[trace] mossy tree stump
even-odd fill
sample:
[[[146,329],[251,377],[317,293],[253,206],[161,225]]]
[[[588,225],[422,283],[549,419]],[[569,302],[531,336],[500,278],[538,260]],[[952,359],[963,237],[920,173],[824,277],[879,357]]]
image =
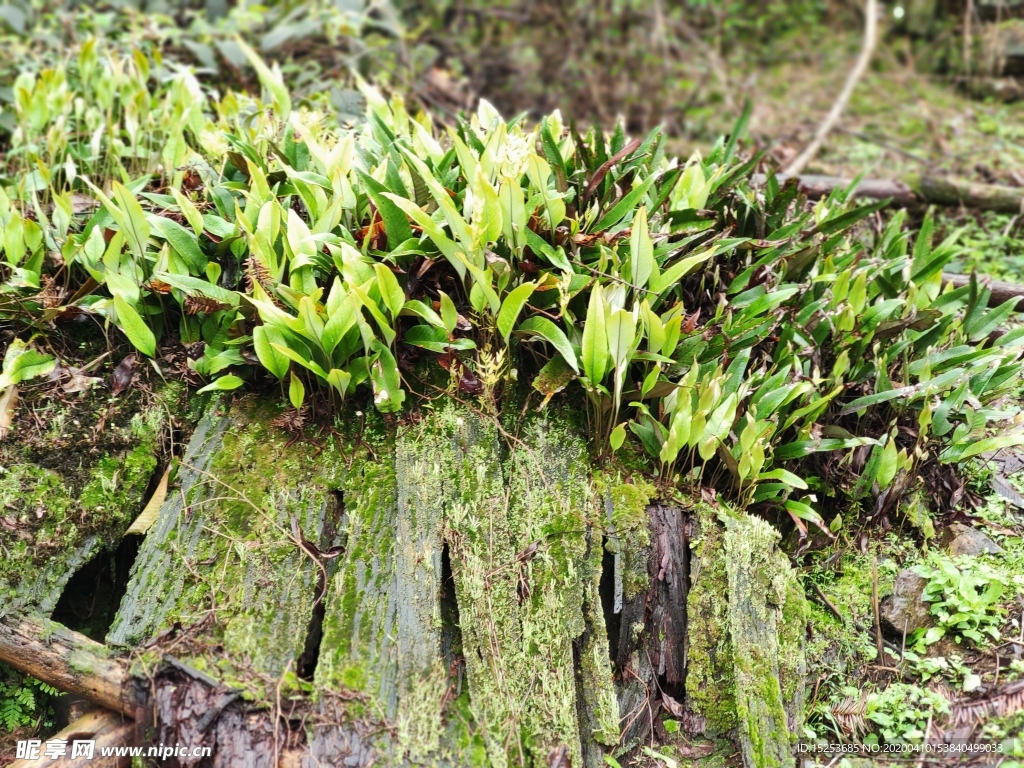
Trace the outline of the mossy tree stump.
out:
[[[545,765],[558,754],[579,766],[601,766],[605,754],[620,754],[646,741],[662,707],[691,732],[735,738],[750,768],[791,764],[790,739],[802,723],[804,598],[769,525],[718,502],[661,503],[653,486],[594,467],[572,414],[557,409],[503,421],[448,403],[402,426],[386,425],[378,416],[350,413],[336,427],[298,441],[269,423],[277,409],[250,395],[230,406],[213,404],[199,423],[181,463],[179,476],[142,546],[107,644],[127,649],[163,642],[179,630],[190,639],[174,653],[267,706],[280,707],[281,696],[311,699],[318,713],[303,730],[308,758],[340,764]]]

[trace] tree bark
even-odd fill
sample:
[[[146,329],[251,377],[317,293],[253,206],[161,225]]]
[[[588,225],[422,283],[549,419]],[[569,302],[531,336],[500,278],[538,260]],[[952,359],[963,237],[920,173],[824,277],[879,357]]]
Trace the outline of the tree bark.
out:
[[[795,618],[796,640],[788,638],[782,613],[800,602],[764,589],[760,572],[772,571],[771,584],[796,583],[766,524],[716,502],[661,504],[653,484],[593,465],[574,412],[553,407],[508,422],[452,402],[396,429],[377,421],[339,420],[330,436],[296,442],[272,423],[271,405],[251,396],[209,409],[189,443],[178,479],[142,545],[105,647],[43,620],[0,621],[0,658],[54,685],[115,708],[144,727],[144,743],[213,747],[212,766],[423,764],[453,766],[486,761],[494,765],[546,766],[559,754],[580,768],[595,768],[663,733],[662,709],[692,733],[735,739],[751,768],[768,756],[789,765],[789,738],[801,727],[802,676],[784,659],[803,658],[804,619]],[[150,669],[140,678],[107,649],[142,647]],[[731,564],[724,548],[759,534],[761,561],[742,550]],[[691,531],[699,516],[704,567],[695,569]],[[232,682],[227,686],[195,670],[199,666]],[[741,641],[751,632],[759,638],[757,649]],[[699,616],[706,601],[715,611]]]

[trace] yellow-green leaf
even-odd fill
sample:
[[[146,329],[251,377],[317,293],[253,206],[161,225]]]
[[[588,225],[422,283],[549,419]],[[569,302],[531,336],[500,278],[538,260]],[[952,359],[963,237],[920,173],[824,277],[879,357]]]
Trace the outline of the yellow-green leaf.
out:
[[[305,398],[305,389],[301,380],[292,372],[290,377],[289,394],[289,400],[294,408],[297,410],[301,409]]]
[[[507,343],[524,305],[536,288],[536,282],[526,282],[514,289],[505,297],[497,316],[496,325],[503,338]]]
[[[127,530],[124,535],[144,535],[156,520],[162,505],[167,495],[170,474],[172,467],[168,465],[151,497],[143,510]]]
[[[117,323],[134,347],[150,357],[154,357],[156,350],[156,341],[152,331],[136,310],[119,295],[114,295],[113,303],[117,318]]]

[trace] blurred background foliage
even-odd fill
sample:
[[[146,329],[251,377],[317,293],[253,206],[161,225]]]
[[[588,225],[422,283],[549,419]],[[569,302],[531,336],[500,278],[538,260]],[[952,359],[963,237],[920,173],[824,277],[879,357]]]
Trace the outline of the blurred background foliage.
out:
[[[126,50],[136,47],[154,60],[153,77],[169,77],[177,65],[194,66],[200,79],[213,88],[258,90],[258,79],[236,41],[240,36],[267,60],[279,62],[293,95],[345,121],[358,120],[364,110],[354,79],[361,76],[383,89],[401,93],[446,123],[485,97],[504,114],[536,118],[559,108],[569,122],[611,128],[621,116],[633,136],[663,124],[672,152],[707,151],[717,136],[729,131],[747,101],[754,105],[749,134],[776,166],[784,166],[805,144],[836,95],[860,45],[863,3],[858,0],[325,0],[253,3],[224,0],[119,0],[115,2],[0,0],[0,145],[13,128],[11,85],[18,74],[73,55],[76,45],[91,36]],[[1024,164],[1024,127],[1019,108],[1024,90],[1016,76],[1024,70],[1024,4],[1011,0],[885,0],[881,5],[883,38],[870,73],[859,86],[840,126],[809,172],[894,177],[926,169],[1015,185],[1014,169]]]
[[[747,97],[761,104],[794,102],[792,87],[818,76],[842,78],[859,43],[862,3],[854,0],[325,0],[252,3],[223,0],[119,0],[115,2],[8,0],[0,4],[0,43],[8,54],[0,62],[0,83],[9,85],[18,72],[51,60],[46,55],[94,33],[115,44],[159,50],[166,60],[197,66],[201,75],[230,86],[255,85],[255,78],[233,37],[239,34],[269,59],[278,60],[298,96],[327,97],[343,117],[362,113],[350,84],[353,73],[410,94],[437,113],[450,116],[486,97],[504,113],[538,116],[559,108],[569,119],[610,127],[621,114],[629,131],[639,134],[663,123],[669,136],[707,141],[729,128]],[[998,76],[1024,68],[1024,24],[1011,0],[890,0],[883,4],[885,40],[875,70],[936,76],[998,100],[1017,95],[1017,85]],[[776,136],[785,125],[755,113],[754,135]],[[799,105],[784,114],[790,121],[803,115]],[[10,88],[0,91],[0,104],[11,101]]]

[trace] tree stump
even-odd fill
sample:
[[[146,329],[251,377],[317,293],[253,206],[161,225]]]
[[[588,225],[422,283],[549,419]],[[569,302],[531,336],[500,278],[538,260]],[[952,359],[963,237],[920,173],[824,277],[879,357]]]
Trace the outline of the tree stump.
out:
[[[716,500],[660,502],[656,488],[624,470],[592,464],[576,415],[563,408],[502,420],[450,402],[398,426],[351,410],[331,428],[296,439],[271,423],[276,408],[251,395],[232,404],[212,404],[196,429],[156,522],[145,537],[107,644],[133,654],[132,678],[152,680],[146,706],[158,714],[148,725],[151,739],[212,743],[214,765],[224,765],[244,747],[265,750],[253,765],[479,764],[544,766],[564,758],[573,766],[601,766],[606,754],[620,756],[664,730],[660,719],[671,716],[688,732],[733,738],[749,768],[792,764],[792,740],[802,724],[804,606],[799,586],[770,525]]]

